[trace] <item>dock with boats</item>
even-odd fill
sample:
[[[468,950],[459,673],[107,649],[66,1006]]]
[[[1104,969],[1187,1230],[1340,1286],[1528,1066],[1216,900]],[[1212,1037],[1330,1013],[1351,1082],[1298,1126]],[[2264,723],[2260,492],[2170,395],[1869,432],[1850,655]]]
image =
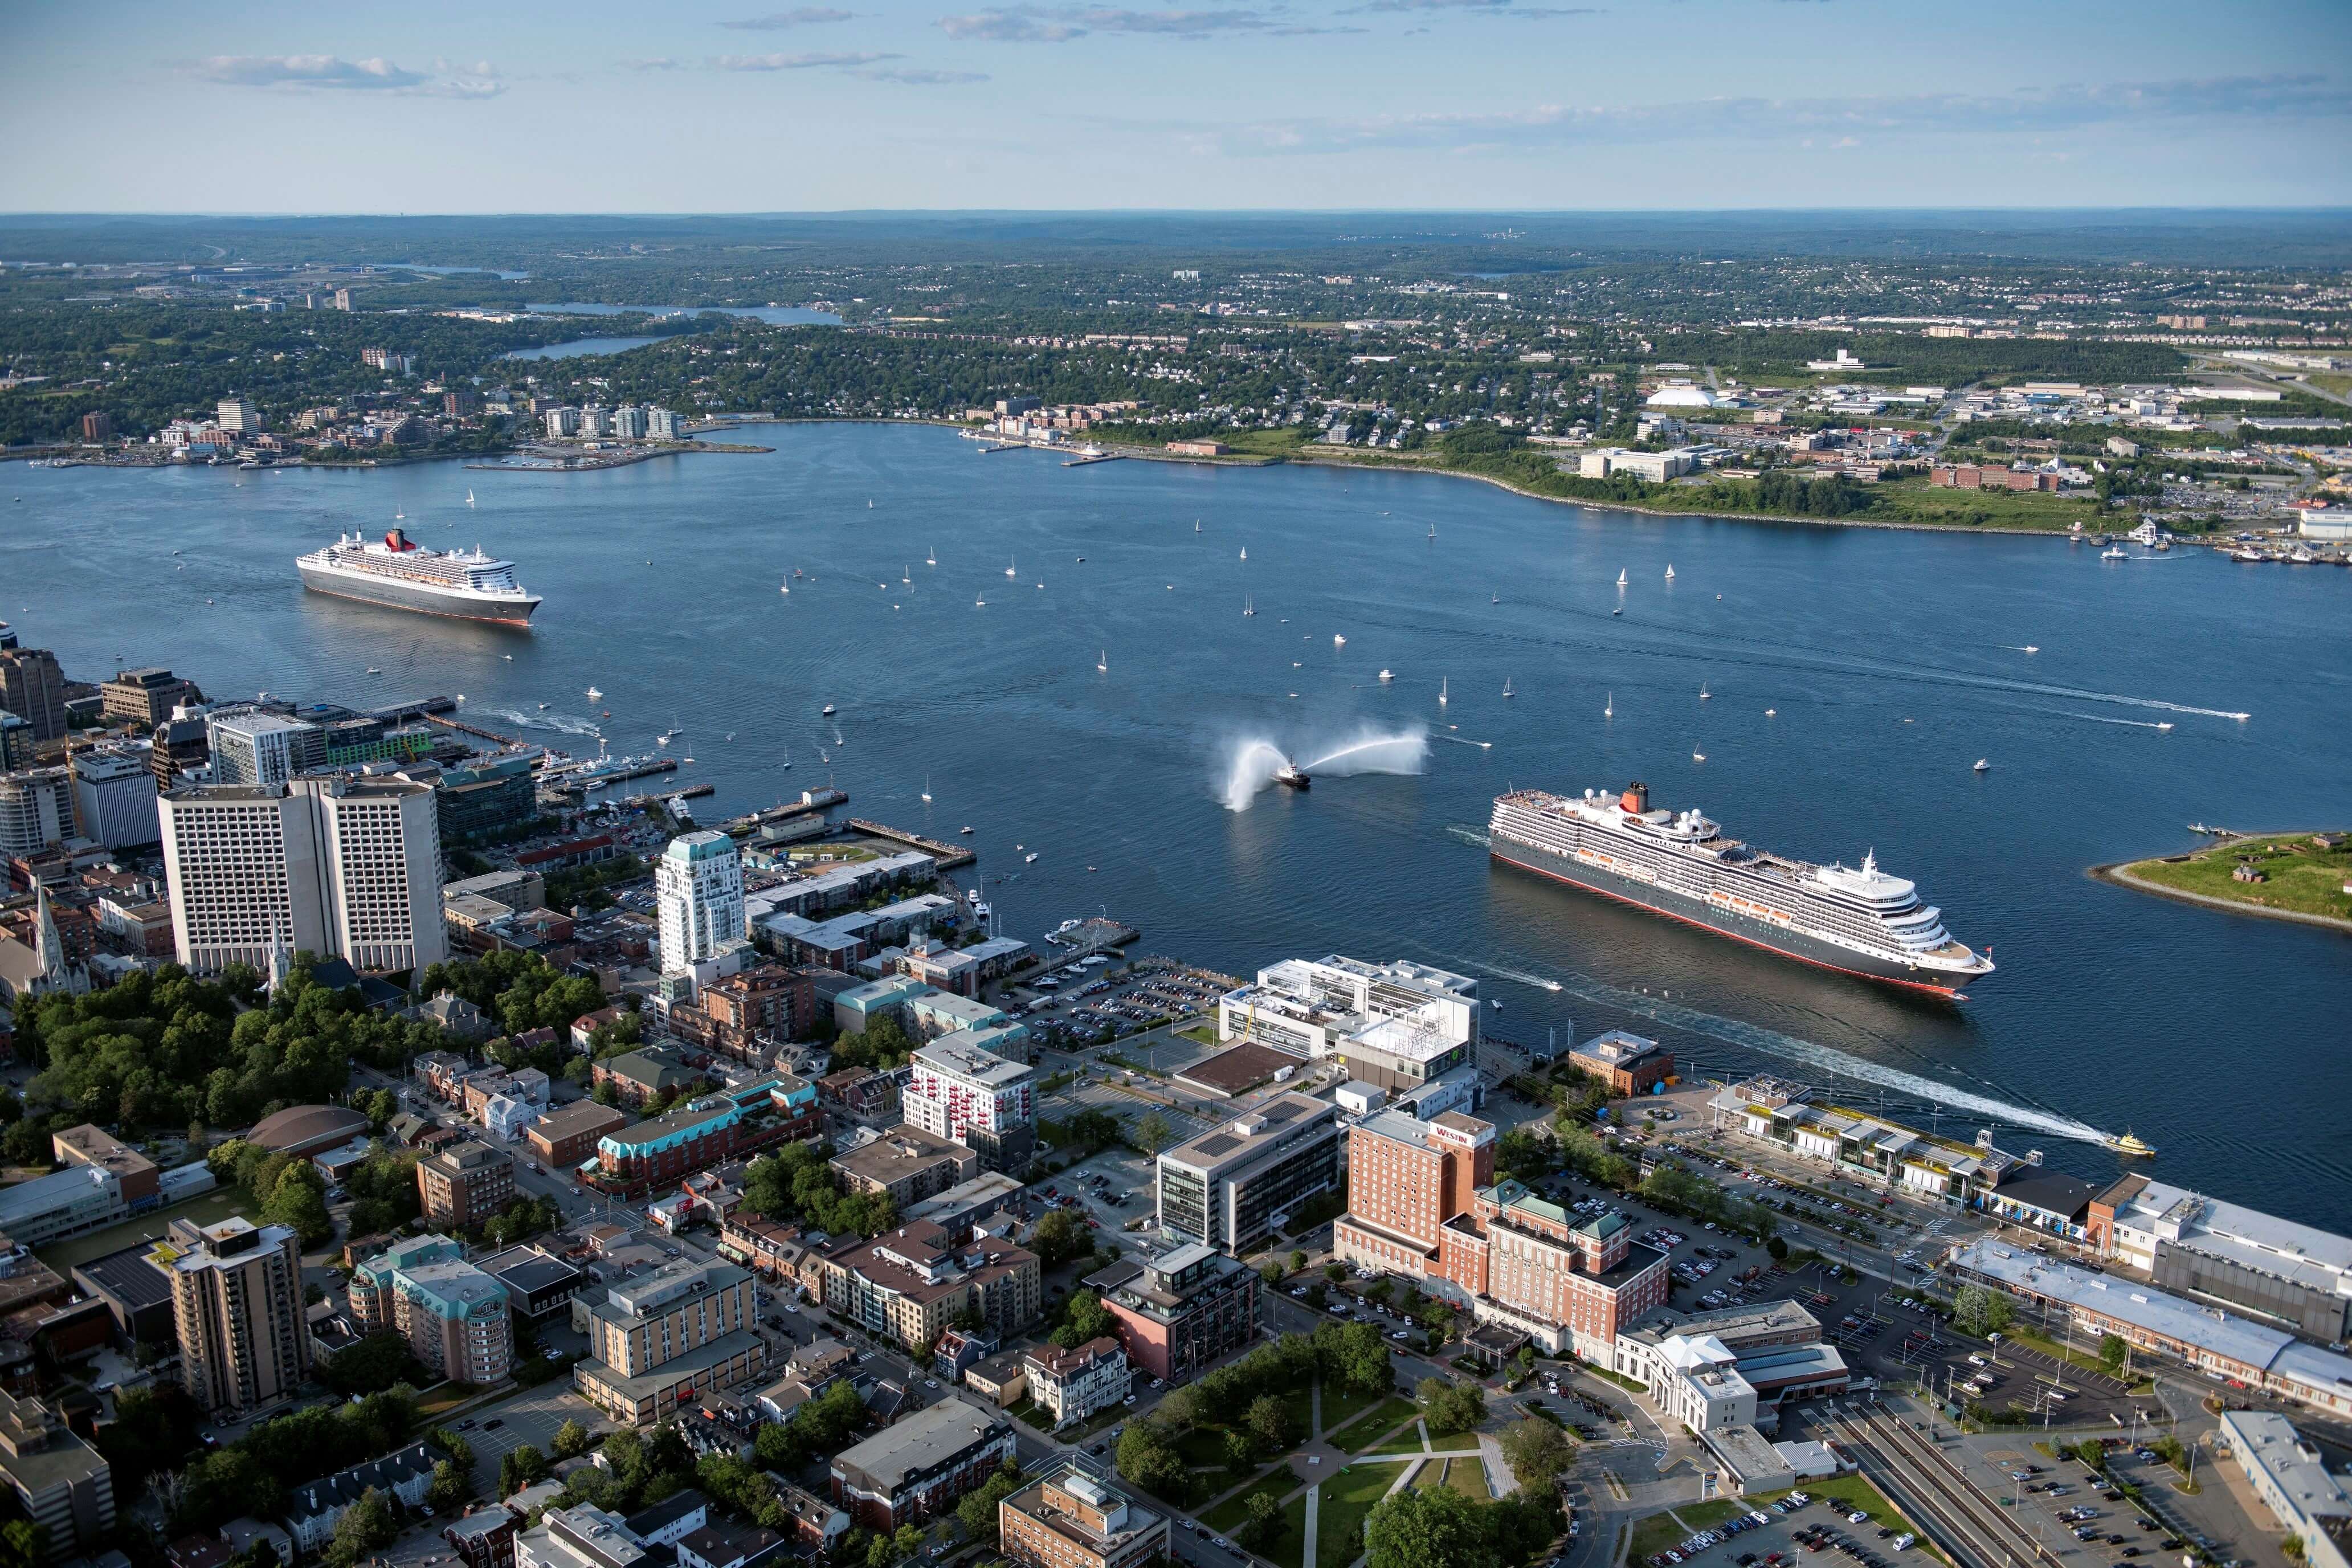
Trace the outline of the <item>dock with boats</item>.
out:
[[[853,818],[845,825],[871,837],[917,849],[936,858],[940,869],[951,869],[973,863],[977,858],[975,852],[966,846],[949,843],[866,819]]]

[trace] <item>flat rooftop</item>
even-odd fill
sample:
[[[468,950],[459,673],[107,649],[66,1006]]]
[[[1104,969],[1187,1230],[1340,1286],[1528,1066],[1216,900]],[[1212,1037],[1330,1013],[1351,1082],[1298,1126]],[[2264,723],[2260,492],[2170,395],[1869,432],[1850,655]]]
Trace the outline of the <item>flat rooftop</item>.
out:
[[[1213,1174],[1250,1162],[1310,1133],[1318,1125],[1336,1131],[1336,1107],[1301,1094],[1286,1092],[1215,1129],[1160,1155],[1160,1162]]]
[[[1249,1040],[1198,1060],[1173,1075],[1177,1081],[1224,1098],[1232,1098],[1271,1079],[1277,1071],[1300,1066],[1299,1058]]]

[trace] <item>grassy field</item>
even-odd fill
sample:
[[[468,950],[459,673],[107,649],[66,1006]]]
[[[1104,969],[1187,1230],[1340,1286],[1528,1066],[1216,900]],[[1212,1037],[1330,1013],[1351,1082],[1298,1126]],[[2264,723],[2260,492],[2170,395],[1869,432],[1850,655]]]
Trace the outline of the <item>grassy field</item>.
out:
[[[1286,1461],[1270,1469],[1248,1486],[1199,1516],[1200,1522],[1213,1531],[1230,1536],[1246,1520],[1246,1504],[1250,1496],[1261,1492],[1279,1500],[1298,1486],[1300,1478]]]
[[[1644,1518],[1635,1524],[1629,1561],[1638,1563],[1704,1529],[1729,1518],[1741,1506],[1729,1499],[1690,1502]]]
[[[1874,519],[1945,526],[1980,526],[2036,529],[2062,532],[2079,521],[2086,533],[2129,527],[2129,519],[2101,518],[2094,500],[2053,492],[1979,491],[1935,488],[1923,479],[1885,482],[1875,488],[1884,510],[1870,514]]]
[[[1846,1511],[1858,1510],[1869,1515],[1874,1526],[1891,1525],[1919,1536],[1915,1549],[1949,1568],[1949,1560],[1931,1543],[1928,1538],[1870,1481],[1856,1473],[1808,1483],[1798,1489],[1817,1501],[1825,1500],[1843,1504]],[[1762,1510],[1789,1494],[1784,1491],[1749,1500],[1745,1506]]]
[[[1377,1393],[1344,1393],[1327,1386],[1323,1392],[1321,1405],[1324,1431],[1334,1432],[1363,1413],[1386,1401],[1391,1396]]]
[[[161,1239],[172,1219],[189,1218],[206,1225],[229,1217],[250,1206],[241,1194],[232,1189],[216,1189],[181,1205],[143,1214],[128,1221],[36,1249],[37,1258],[62,1275],[79,1265],[142,1242]]]
[[[1443,1465],[1443,1472],[1439,1483],[1477,1500],[1488,1500],[1493,1495],[1480,1458],[1472,1456],[1431,1462]],[[1430,1484],[1425,1479],[1423,1484]]]
[[[2183,858],[2141,861],[2124,868],[2127,874],[2154,884],[2239,904],[2352,921],[2352,894],[2344,890],[2352,879],[2352,839],[2334,850],[2322,850],[2307,833],[2227,842]],[[2242,862],[2250,862],[2268,879],[2256,884],[2232,880],[2232,870]]]
[[[1352,1454],[1364,1452],[1375,1439],[1386,1435],[1400,1423],[1411,1419],[1415,1412],[1412,1402],[1399,1397],[1391,1397],[1383,1401],[1370,1413],[1358,1418],[1341,1430],[1328,1432],[1328,1440],[1334,1446]],[[1412,1447],[1418,1447],[1417,1433]],[[1327,1405],[1327,1431],[1328,1426]]]
[[[1361,1532],[1364,1520],[1397,1479],[1398,1467],[1391,1465],[1353,1466],[1322,1484],[1318,1506],[1317,1561],[1310,1568],[1344,1568],[1364,1551]]]

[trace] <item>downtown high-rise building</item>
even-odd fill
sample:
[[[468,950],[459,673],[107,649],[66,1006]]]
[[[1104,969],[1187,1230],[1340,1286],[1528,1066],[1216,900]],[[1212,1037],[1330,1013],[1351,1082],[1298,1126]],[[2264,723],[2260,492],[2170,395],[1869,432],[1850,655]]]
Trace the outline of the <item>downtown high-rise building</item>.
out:
[[[268,784],[209,785],[168,792],[158,800],[177,960],[194,972],[212,973],[238,961],[265,970],[281,952],[341,957],[362,972],[385,973],[423,968],[448,955],[440,906],[441,867],[435,795],[430,785],[396,777],[374,778],[333,774]]]
[[[718,956],[722,943],[743,941],[748,934],[740,847],[726,832],[702,829],[673,838],[655,866],[661,966],[665,973],[680,974]]]
[[[220,710],[207,715],[207,739],[215,783],[225,784],[279,784],[326,763],[324,733],[319,725],[257,709]]]
[[[205,1226],[177,1219],[149,1258],[169,1279],[182,1367],[179,1379],[195,1403],[216,1420],[233,1419],[291,1397],[309,1375],[311,1361],[297,1232],[283,1226],[258,1227],[239,1215]]]

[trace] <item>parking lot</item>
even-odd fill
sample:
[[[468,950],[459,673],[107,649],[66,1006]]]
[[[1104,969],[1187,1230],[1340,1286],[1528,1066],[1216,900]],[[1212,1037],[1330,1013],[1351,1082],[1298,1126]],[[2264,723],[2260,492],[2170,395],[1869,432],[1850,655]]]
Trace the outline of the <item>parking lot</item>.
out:
[[[1893,1568],[1897,1563],[1927,1561],[1915,1538],[1896,1519],[1882,1520],[1874,1516],[1879,1510],[1818,1499],[1801,1489],[1776,1503],[1721,1500],[1679,1505],[1664,1516],[1654,1516],[1636,1531],[1635,1548],[1646,1568],[1666,1568],[1701,1559],[1711,1568],[1812,1568],[1832,1556],[1843,1556],[1856,1568]],[[1667,1544],[1645,1551],[1658,1536],[1663,1521],[1669,1535],[1676,1524],[1696,1524],[1699,1527]]]
[[[1020,984],[1008,995],[1045,1044],[1077,1047],[1129,1034],[1166,1019],[1183,1023],[1214,1013],[1217,998],[1235,984],[1231,978],[1180,964],[1171,959],[1146,957],[1120,969],[1114,961],[1099,954],[1069,962]]]

